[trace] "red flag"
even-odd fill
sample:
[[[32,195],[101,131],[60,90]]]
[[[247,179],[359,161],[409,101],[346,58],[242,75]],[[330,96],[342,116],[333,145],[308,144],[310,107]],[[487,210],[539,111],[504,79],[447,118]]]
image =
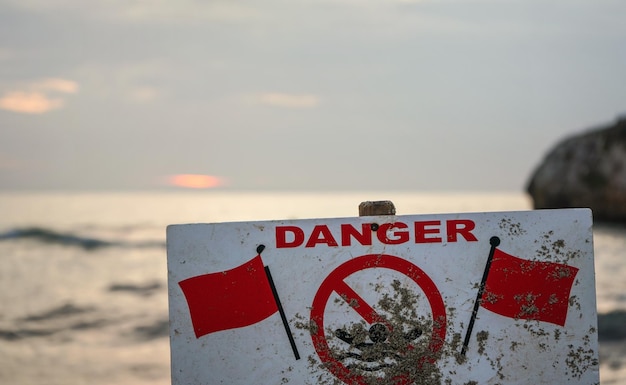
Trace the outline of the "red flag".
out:
[[[518,258],[501,251],[496,247],[488,274],[480,304],[486,309],[504,316],[519,319],[538,320],[564,326],[566,320],[569,303],[569,296],[578,268],[559,263],[532,261]]]
[[[179,282],[188,304],[195,333],[197,338],[213,332],[252,325],[265,319],[278,311],[278,307],[271,288],[261,257],[258,255],[242,265],[230,270],[193,277]]]

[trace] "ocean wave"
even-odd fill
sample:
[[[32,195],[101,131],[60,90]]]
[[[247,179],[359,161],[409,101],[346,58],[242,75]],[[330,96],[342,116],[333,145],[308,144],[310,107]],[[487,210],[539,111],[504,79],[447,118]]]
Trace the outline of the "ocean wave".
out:
[[[144,315],[137,317],[116,313],[106,313],[102,307],[91,305],[83,305],[79,306],[69,302],[23,317],[17,318],[7,327],[0,327],[0,341],[18,342],[27,339],[46,338],[60,333],[94,331],[109,327],[118,328],[119,334],[125,338],[129,337],[135,340],[144,341],[169,337],[169,319],[166,314],[157,316],[147,320]],[[135,326],[131,329],[126,329],[129,323]]]
[[[106,247],[119,247],[142,248],[165,247],[165,242],[157,241],[115,241],[80,235],[70,232],[62,232],[50,229],[37,227],[29,227],[25,228],[18,228],[10,230],[0,234],[0,241],[17,240],[29,239],[40,242],[54,244],[79,247],[88,250],[93,250]]]
[[[150,296],[154,294],[164,287],[158,282],[151,282],[143,285],[129,284],[122,284],[124,283],[113,284],[109,286],[109,291],[114,292],[125,292],[142,296]]]
[[[598,315],[598,332],[600,341],[617,341],[626,340],[626,310],[616,310],[611,312]]]

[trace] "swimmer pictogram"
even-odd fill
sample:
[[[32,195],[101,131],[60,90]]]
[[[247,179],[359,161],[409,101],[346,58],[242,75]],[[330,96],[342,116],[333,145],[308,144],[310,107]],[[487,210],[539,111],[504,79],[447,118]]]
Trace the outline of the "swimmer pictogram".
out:
[[[344,382],[352,384],[366,384],[371,373],[378,372],[377,376],[387,376],[393,378],[393,384],[411,383],[411,373],[418,372],[426,363],[433,364],[443,345],[446,334],[446,315],[445,306],[440,293],[435,284],[422,269],[406,260],[395,256],[382,254],[372,254],[358,257],[344,263],[331,272],[321,285],[314,298],[311,313],[311,334],[314,347],[320,359],[331,373]],[[425,295],[432,314],[432,322],[427,326],[428,330],[422,325],[397,325],[370,304],[344,280],[351,275],[367,269],[390,269],[407,277],[418,286]],[[330,297],[334,293],[338,294],[365,322],[328,330],[325,321],[325,313]],[[330,338],[336,338],[350,349],[336,349],[329,344]],[[421,336],[429,336],[429,341],[421,341]]]

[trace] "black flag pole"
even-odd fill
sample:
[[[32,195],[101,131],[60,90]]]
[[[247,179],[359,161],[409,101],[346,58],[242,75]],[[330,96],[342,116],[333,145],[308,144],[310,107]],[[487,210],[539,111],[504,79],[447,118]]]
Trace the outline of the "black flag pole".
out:
[[[270,285],[272,292],[274,298],[286,332],[293,352],[296,360],[300,360],[300,356],[292,334],[286,317],[279,297],[270,271],[268,266],[265,266],[264,269]],[[257,247],[257,253],[260,255],[265,248],[264,244]]]
[[[496,236],[492,236],[489,241],[491,246],[488,258],[485,267],[479,288],[468,327],[463,344],[461,352],[462,355],[465,356],[473,328],[476,317],[484,291],[486,282],[495,251],[496,247],[500,244],[500,239]]]
[[[294,354],[296,360],[300,360],[300,356],[298,351],[292,334],[281,303],[268,266],[265,266],[265,271],[269,281],[272,291],[274,297],[286,332]]]

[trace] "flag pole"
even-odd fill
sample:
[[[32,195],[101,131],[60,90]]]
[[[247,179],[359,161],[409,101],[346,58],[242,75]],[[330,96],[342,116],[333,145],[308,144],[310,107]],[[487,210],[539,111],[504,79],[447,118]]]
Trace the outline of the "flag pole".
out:
[[[265,271],[271,287],[272,291],[274,297],[286,332],[296,360],[300,360],[300,356],[298,351],[286,317],[275,286],[268,266],[265,266]]]
[[[479,288],[468,327],[463,344],[461,352],[462,355],[465,356],[473,328],[477,313],[484,291],[486,282],[495,251],[496,247],[500,244],[500,238],[496,236],[492,236],[489,241],[491,246],[488,258],[485,267]]]
[[[286,317],[279,297],[270,271],[268,266],[263,266],[270,285],[274,299],[276,303],[282,321],[290,343],[293,352],[296,360],[300,360],[300,356],[292,334]],[[257,247],[257,253],[260,255],[265,248],[264,244]]]

